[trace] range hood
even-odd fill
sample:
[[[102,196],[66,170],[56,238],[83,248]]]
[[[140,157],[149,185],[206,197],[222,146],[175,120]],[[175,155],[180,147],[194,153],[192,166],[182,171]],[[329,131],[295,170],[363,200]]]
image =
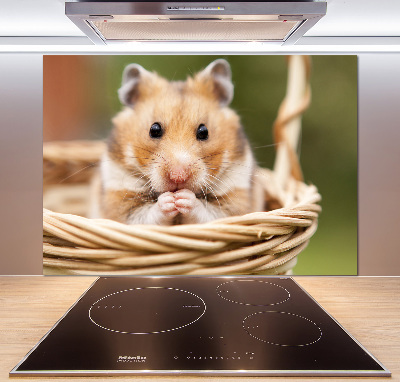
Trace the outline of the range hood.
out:
[[[199,41],[203,42],[220,41],[257,41],[268,42],[281,45],[293,44],[322,17],[326,14],[326,1],[257,1],[253,2],[239,1],[200,2],[184,1],[165,2],[149,1],[144,2],[118,1],[86,1],[65,2],[65,13],[95,44],[103,45],[137,41]]]

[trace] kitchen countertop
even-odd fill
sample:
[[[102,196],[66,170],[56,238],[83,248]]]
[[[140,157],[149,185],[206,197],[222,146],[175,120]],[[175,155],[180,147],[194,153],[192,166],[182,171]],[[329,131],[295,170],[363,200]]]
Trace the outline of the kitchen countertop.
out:
[[[400,277],[327,277],[295,277],[296,281],[304,288],[352,335],[391,372],[393,381],[400,381]],[[41,338],[92,283],[95,277],[63,276],[6,276],[0,278],[0,382],[9,380],[8,373]],[[179,381],[218,380],[237,382],[252,380],[266,380],[266,377],[195,377],[181,376]],[[128,379],[132,381],[152,381],[157,380],[174,381],[178,377],[140,376],[138,377],[118,377],[118,379]],[[55,380],[60,382],[71,380],[67,378],[40,378],[34,377],[35,381]],[[92,380],[110,381],[110,378],[86,378],[74,378],[75,381]],[[320,379],[343,381],[349,378],[325,378]],[[368,381],[382,381],[386,378],[367,378]],[[294,380],[309,381],[311,378],[289,378]],[[282,381],[282,378],[268,378],[268,381]],[[14,376],[13,380],[21,379]]]

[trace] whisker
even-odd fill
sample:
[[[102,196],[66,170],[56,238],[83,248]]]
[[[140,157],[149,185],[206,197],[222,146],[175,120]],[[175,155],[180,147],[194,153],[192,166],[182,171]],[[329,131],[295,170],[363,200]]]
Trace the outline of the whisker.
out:
[[[221,212],[222,212],[222,207],[217,196],[214,191],[214,190],[210,184],[205,180],[204,179],[204,183],[207,185],[211,192],[214,196],[215,197],[218,204]]]
[[[132,146],[142,150],[149,152],[149,153],[158,157],[162,159],[163,160],[165,161],[163,162],[167,162],[165,158],[159,154],[151,151],[142,147],[136,146],[134,145]]]
[[[228,193],[223,191],[221,186],[218,185],[214,182],[210,180],[209,180],[211,183],[217,187],[219,187],[220,191],[221,193],[222,191],[222,195],[220,195],[224,200],[226,203],[226,200],[224,196],[225,195],[229,200],[232,204],[234,204],[233,200],[229,197]],[[238,196],[235,193],[233,194],[236,196]],[[233,192],[232,190],[229,191]]]
[[[245,175],[251,175],[251,171],[247,172],[241,172],[228,169],[226,169],[223,172],[223,173],[227,172],[231,172],[236,174]],[[218,168],[207,167],[209,168],[207,169],[213,170],[217,170]],[[254,174],[254,176],[258,176],[258,174]]]
[[[212,177],[221,183],[222,183],[227,187],[229,191],[233,192],[233,190],[231,186],[230,186],[221,179],[218,178],[210,174],[207,175]],[[220,189],[222,189],[221,186]],[[234,183],[233,184],[234,186]]]
[[[201,157],[198,159],[197,160],[197,161],[200,160],[211,157],[219,155],[222,155],[226,152],[224,151],[222,152],[220,152],[211,154]]]
[[[280,142],[275,143],[266,145],[253,147],[253,149],[267,148],[276,147],[280,145],[281,144],[283,143]]]
[[[225,204],[229,204],[230,201],[230,203],[234,204],[232,200],[230,198],[226,193],[221,193],[223,194],[217,195],[221,198],[222,198]],[[228,199],[228,200],[226,199],[227,197]],[[228,201],[229,199],[229,202]]]
[[[150,184],[151,187],[151,180],[149,180],[142,186],[145,187]]]
[[[248,166],[241,163],[233,162],[222,162],[220,163],[228,164],[232,164],[243,167],[251,169],[253,169],[253,167],[252,166]]]
[[[98,163],[93,163],[91,164],[86,166],[78,170],[72,174],[59,181],[58,183],[62,183],[68,179],[87,169],[94,166],[98,165]]]
[[[149,160],[153,161],[156,159],[154,158],[147,157],[129,156],[125,156],[125,158],[130,159],[138,159]]]
[[[204,196],[206,207],[207,210],[208,204],[207,198],[206,194],[203,189],[202,185],[200,185],[200,188]]]

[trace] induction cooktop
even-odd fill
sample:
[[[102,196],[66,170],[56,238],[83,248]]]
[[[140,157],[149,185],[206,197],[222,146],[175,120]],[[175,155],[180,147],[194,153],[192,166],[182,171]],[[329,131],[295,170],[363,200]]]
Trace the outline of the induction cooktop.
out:
[[[177,375],[309,376],[390,376],[390,372],[383,366],[352,337],[304,290],[293,279],[286,277],[162,277],[103,277],[98,279],[11,372],[9,376],[89,376],[152,375],[156,374]]]

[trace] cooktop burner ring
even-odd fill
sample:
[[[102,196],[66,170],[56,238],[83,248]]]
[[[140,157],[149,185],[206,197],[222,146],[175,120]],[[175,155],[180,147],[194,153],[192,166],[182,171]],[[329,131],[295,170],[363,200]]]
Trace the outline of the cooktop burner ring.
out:
[[[261,280],[251,280],[244,279],[240,280],[231,280],[221,284],[217,286],[216,290],[219,297],[227,301],[237,304],[248,306],[272,306],[281,304],[287,302],[291,297],[290,292],[284,287],[275,283]],[[241,293],[243,290],[244,283],[249,283],[248,285],[259,283],[258,286],[261,284],[263,286],[273,286],[275,296],[277,291],[281,292],[278,300],[272,302],[252,303],[240,301],[243,297],[242,295],[237,297],[236,296],[230,297],[232,296],[227,297],[229,290],[222,290],[222,288],[231,285],[241,283]],[[262,296],[267,296],[271,294],[263,293]],[[231,295],[235,293],[235,289],[233,289]],[[222,294],[226,291],[225,295]]]
[[[171,332],[184,328],[198,321],[205,313],[206,309],[206,305],[203,299],[199,296],[192,292],[178,288],[157,286],[144,287],[130,288],[107,294],[96,301],[91,305],[88,312],[90,321],[98,327],[111,332],[125,334],[133,334],[137,335],[144,334],[155,334]],[[156,311],[157,305],[152,303],[153,299],[138,298],[134,296],[142,306],[135,305],[135,309],[131,309],[124,314],[124,307],[132,308],[133,304],[126,304],[126,292],[136,292],[154,291],[162,292],[167,294],[161,298],[163,303],[168,303],[170,292],[178,292],[177,296],[179,301],[186,297],[186,301],[181,305],[172,307],[176,309],[165,309],[165,307],[158,307],[158,312]],[[151,319],[161,321],[164,326],[165,323],[162,317],[168,319],[179,323],[175,325],[171,324],[167,327],[154,330],[124,330],[112,328],[113,323],[119,321],[114,319],[118,316],[121,320],[121,315],[126,319],[125,325],[135,325],[139,321],[141,316],[149,318],[144,321],[144,326],[152,327],[153,323]],[[121,296],[125,294],[122,298],[122,306],[118,303],[114,304],[104,301],[115,296]],[[96,311],[108,310],[109,314],[108,321],[109,325],[101,322],[105,319]],[[189,313],[190,318],[185,321],[182,315],[176,314],[177,309],[182,309]],[[126,313],[132,317],[124,317]],[[133,316],[139,311],[139,315]],[[105,306],[99,305],[104,302]],[[96,307],[101,309],[93,309]]]
[[[308,318],[294,313],[279,311],[260,311],[249,315],[243,319],[242,324],[243,329],[252,337],[262,342],[272,345],[286,347],[303,347],[315,344],[322,338],[322,330],[315,322]],[[274,336],[285,340],[292,343],[280,343],[275,340],[271,340]],[[286,332],[283,330],[275,330],[278,322],[286,328]],[[260,320],[261,315],[265,315],[264,320]],[[294,319],[296,325],[291,326],[293,320]],[[270,337],[269,339],[261,338],[265,336]],[[252,323],[250,322],[246,323],[246,321],[255,321]],[[286,335],[289,339],[288,341],[285,337]],[[311,337],[309,335],[311,331]]]

